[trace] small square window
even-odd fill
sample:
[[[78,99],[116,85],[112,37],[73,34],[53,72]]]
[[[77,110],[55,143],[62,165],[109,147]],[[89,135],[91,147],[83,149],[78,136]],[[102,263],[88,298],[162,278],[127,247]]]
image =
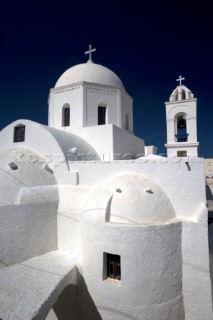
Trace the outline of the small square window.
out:
[[[187,157],[187,151],[177,151],[177,157]]]
[[[104,276],[103,274],[104,279],[109,278],[115,279],[117,280],[121,280],[121,259],[119,255],[112,254],[108,253],[104,253]]]

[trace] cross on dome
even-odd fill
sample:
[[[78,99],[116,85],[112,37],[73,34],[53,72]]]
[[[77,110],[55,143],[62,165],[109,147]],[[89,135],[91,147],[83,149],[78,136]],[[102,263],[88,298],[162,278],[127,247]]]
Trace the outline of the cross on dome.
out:
[[[178,79],[175,80],[178,81],[179,81],[179,86],[183,85],[182,84],[182,80],[186,80],[185,79],[184,77],[181,77],[181,74]]]
[[[85,54],[89,54],[89,58],[88,62],[92,62],[92,52],[96,51],[96,48],[93,48],[92,50],[92,45],[89,45],[89,50],[85,52]]]

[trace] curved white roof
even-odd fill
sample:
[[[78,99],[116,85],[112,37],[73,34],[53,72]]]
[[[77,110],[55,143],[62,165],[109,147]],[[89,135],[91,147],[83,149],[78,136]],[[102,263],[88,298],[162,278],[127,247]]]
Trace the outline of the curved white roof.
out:
[[[106,194],[110,200],[106,210],[109,217],[109,222],[115,223],[136,224],[155,224],[164,223],[169,220],[174,219],[176,216],[174,209],[169,199],[162,188],[154,182],[154,181],[139,174],[129,173],[115,176],[99,186],[94,188],[89,195],[84,207],[84,211],[92,214],[96,211],[94,209],[100,207],[100,203],[99,198]],[[102,207],[104,202],[102,201]]]
[[[14,147],[17,148],[17,143],[13,143],[13,139],[7,139],[8,135],[13,136],[14,127],[20,124],[26,125],[26,128],[30,128],[27,133],[26,137],[27,137],[26,141],[22,142],[21,145],[28,148],[29,147],[42,156],[45,155],[50,154],[51,156],[50,166],[54,166],[54,174],[58,167],[57,163],[59,158],[57,157],[60,155],[68,161],[88,161],[101,160],[97,152],[86,140],[75,134],[51,127],[34,122],[30,120],[23,119],[19,119],[10,124],[6,127],[0,132],[0,153],[2,149],[3,150]],[[66,161],[60,161],[60,168],[64,167],[65,170],[67,170],[67,166]]]
[[[191,91],[192,90],[188,89],[185,85],[180,85],[175,88],[171,94],[169,99],[171,100],[169,101],[176,101],[188,99],[193,99],[194,97],[194,96]]]
[[[45,166],[45,160],[41,158],[39,154],[35,153],[33,150],[26,148],[13,148],[9,149],[0,151],[1,164],[0,173],[0,204],[14,204],[18,202],[19,195],[22,188],[27,188],[30,190],[35,187],[49,186],[57,184],[55,178],[50,169],[48,169],[48,165]],[[43,196],[37,195],[39,196],[44,200]]]
[[[68,85],[80,82],[87,82],[100,84],[113,86],[118,87],[125,89],[123,84],[119,77],[112,71],[109,69],[101,65],[89,61],[86,63],[77,65],[70,68],[63,73],[56,83],[55,87],[59,87]]]

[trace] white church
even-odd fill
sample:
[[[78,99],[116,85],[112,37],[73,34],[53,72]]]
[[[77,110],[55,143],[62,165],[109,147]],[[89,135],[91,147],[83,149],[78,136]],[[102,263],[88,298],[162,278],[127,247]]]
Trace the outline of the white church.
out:
[[[167,157],[157,156],[153,146],[145,146],[144,141],[134,135],[133,120],[133,101],[120,79],[113,71],[92,61],[93,48],[89,45],[88,61],[70,68],[61,75],[54,88],[50,88],[48,126],[28,120],[20,119],[5,127],[0,134],[0,320],[7,320],[162,320],[213,320],[210,257],[208,239],[208,212],[205,187],[204,160],[198,157],[196,99],[191,91],[181,82],[185,79],[179,76],[179,83],[166,103]]]

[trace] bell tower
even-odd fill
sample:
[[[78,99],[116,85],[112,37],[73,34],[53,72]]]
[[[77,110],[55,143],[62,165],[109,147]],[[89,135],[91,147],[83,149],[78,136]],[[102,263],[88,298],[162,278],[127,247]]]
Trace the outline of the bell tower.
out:
[[[167,149],[167,157],[175,157],[198,156],[198,148],[199,144],[197,141],[197,100],[192,93],[186,86],[182,84],[182,80],[186,79],[180,76],[177,80],[179,84],[172,93],[170,97],[168,102],[165,102],[166,110],[167,134],[167,144],[164,145]]]

